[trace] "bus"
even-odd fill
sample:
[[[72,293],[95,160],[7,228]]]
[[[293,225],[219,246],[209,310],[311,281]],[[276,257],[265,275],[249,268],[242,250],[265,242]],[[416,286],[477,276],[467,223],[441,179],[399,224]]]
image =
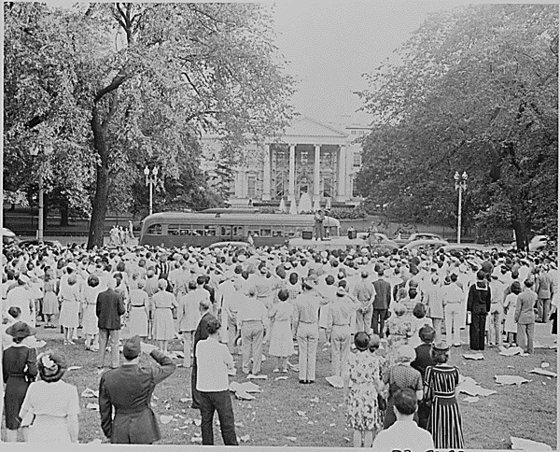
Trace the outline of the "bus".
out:
[[[179,212],[163,212],[150,215],[143,219],[139,245],[163,246],[168,248],[187,246],[205,247],[218,242],[247,242],[249,234],[252,234],[255,247],[285,245],[290,238],[312,239],[315,221],[313,215],[270,214],[256,213],[201,213]],[[338,237],[340,230],[340,222],[332,217],[325,217],[323,224],[325,236]]]

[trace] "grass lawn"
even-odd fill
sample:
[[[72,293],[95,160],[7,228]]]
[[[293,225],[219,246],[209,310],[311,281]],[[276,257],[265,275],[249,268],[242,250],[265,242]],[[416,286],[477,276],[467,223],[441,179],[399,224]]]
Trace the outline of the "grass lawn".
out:
[[[556,396],[556,379],[528,373],[545,361],[551,364],[548,369],[557,373],[557,360],[556,349],[537,349],[534,355],[527,357],[501,357],[495,348],[483,352],[485,359],[480,361],[464,360],[462,353],[469,353],[467,345],[452,350],[451,364],[458,366],[461,374],[472,377],[484,388],[497,390],[497,394],[485,397],[474,403],[464,402],[465,394],[458,395],[467,449],[506,449],[510,447],[510,436],[520,437],[556,446],[557,427]],[[317,363],[317,382],[311,386],[298,384],[297,372],[290,372],[288,380],[274,381],[279,374],[271,373],[275,363],[270,359],[263,363],[262,373],[269,375],[267,380],[252,380],[264,390],[251,401],[233,400],[237,434],[240,438],[249,435],[249,441],[241,443],[252,446],[310,446],[351,447],[351,432],[345,429],[345,423],[342,390],[330,387],[323,377],[330,375],[329,353],[323,349],[324,341],[320,341]],[[162,435],[161,444],[190,444],[193,437],[200,434],[200,428],[189,420],[200,419],[200,412],[188,408],[188,404],[181,402],[181,398],[190,397],[190,370],[178,368],[174,374],[157,387],[154,393],[153,408],[158,418],[162,415],[174,416],[168,424],[160,424]],[[98,390],[98,377],[95,370],[97,354],[85,351],[82,343],[71,346],[63,346],[60,334],[39,327],[37,337],[47,341],[47,347],[63,351],[70,365],[82,366],[81,369],[69,371],[64,378],[69,383],[76,385],[80,394],[87,387]],[[96,403],[97,399],[82,398],[82,411],[80,415],[80,442],[85,443],[104,438],[100,428],[99,413],[85,408],[88,402]],[[517,386],[502,386],[494,383],[494,375],[518,375],[533,381]],[[173,341],[170,350],[180,350],[182,346],[179,341]],[[222,444],[219,428],[215,427],[216,444]],[[247,381],[241,376],[235,376],[234,381]],[[292,356],[291,363],[297,363],[297,356]],[[144,362],[152,358],[142,356]]]

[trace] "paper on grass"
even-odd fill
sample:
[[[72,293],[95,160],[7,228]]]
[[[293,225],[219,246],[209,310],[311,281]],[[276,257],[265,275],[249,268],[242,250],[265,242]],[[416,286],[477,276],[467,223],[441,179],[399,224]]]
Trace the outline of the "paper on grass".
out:
[[[93,390],[89,388],[85,387],[87,388],[81,393],[81,397],[88,398],[98,398],[99,396],[99,391],[97,390]]]
[[[531,440],[520,438],[515,437],[511,436],[512,448],[514,450],[537,451],[552,451],[552,449],[549,445]]]
[[[82,366],[69,366],[67,369],[67,371],[76,370],[78,370],[82,368]]]
[[[463,399],[464,402],[473,403],[478,402],[480,400],[479,397],[472,397],[468,396]]]
[[[486,389],[481,387],[473,378],[469,377],[460,377],[460,382],[457,388],[459,392],[465,393],[469,395],[474,397],[479,396],[487,396],[498,393],[494,390]]]
[[[161,415],[160,416],[160,421],[162,424],[166,424],[170,423],[173,419],[173,416]]]
[[[338,376],[329,376],[331,377],[326,377],[327,382],[332,386],[336,388],[342,388],[343,386],[343,381],[342,377]]]
[[[557,376],[557,374],[551,371],[540,368],[535,368],[530,371],[530,373],[538,374],[541,375],[556,378]]]
[[[527,383],[531,381],[524,378],[520,376],[514,375],[495,375],[494,377],[496,381],[497,384],[508,385],[520,385],[523,383]]]
[[[499,354],[503,356],[514,356],[523,353],[523,349],[520,347],[514,347],[506,348],[500,345],[499,350],[500,350]]]
[[[484,358],[484,357],[482,353],[475,353],[473,354],[463,354],[463,356],[465,359],[478,360],[483,360]]]

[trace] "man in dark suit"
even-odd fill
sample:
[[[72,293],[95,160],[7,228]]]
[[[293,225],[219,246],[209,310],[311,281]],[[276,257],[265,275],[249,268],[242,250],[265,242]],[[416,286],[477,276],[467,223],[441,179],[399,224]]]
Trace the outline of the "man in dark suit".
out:
[[[123,354],[125,361],[120,368],[108,371],[101,376],[99,388],[99,402],[102,430],[106,437],[110,439],[111,443],[124,444],[151,444],[161,438],[158,424],[151,407],[151,397],[156,385],[172,374],[176,367],[172,360],[154,346],[142,343],[138,335],[126,340],[123,346]],[[144,367],[138,365],[140,352],[148,353],[159,364],[154,367]],[[113,406],[116,413],[113,419]]]
[[[209,319],[215,318],[211,313],[212,302],[208,299],[204,298],[199,303],[199,310],[202,315],[194,335],[194,343],[193,350],[196,350],[196,347],[199,341],[204,340],[208,338],[207,326]],[[196,389],[197,377],[197,361],[195,355],[193,359],[191,374],[191,383],[192,399],[193,399],[191,407],[194,409],[200,409],[200,395]]]
[[[108,283],[108,289],[98,294],[96,308],[96,314],[98,319],[99,337],[99,355],[98,370],[100,373],[104,366],[106,348],[110,343],[111,351],[111,367],[114,369],[119,366],[119,349],[118,345],[121,326],[121,317],[125,312],[125,305],[122,295],[115,291],[115,281],[112,277]]]
[[[467,305],[467,311],[471,313],[471,321],[469,330],[470,344],[470,349],[475,350],[484,350],[485,344],[485,326],[487,315],[490,310],[491,304],[491,291],[486,278],[486,274],[483,270],[479,270],[476,275],[478,280],[470,286],[468,294]]]
[[[373,307],[372,328],[374,333],[379,335],[382,339],[384,336],[384,324],[387,317],[389,307],[391,300],[391,286],[389,282],[383,279],[384,270],[382,267],[377,270],[378,275],[378,279],[372,283],[375,289],[375,297],[373,303]]]

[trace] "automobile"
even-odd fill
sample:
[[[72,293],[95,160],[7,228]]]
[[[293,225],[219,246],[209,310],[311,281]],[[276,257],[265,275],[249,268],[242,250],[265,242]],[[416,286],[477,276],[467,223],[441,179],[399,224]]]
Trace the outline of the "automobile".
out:
[[[420,240],[442,240],[444,239],[440,236],[436,234],[430,233],[425,233],[421,232],[423,233],[414,233],[409,236],[408,241],[409,243],[413,241]]]
[[[408,243],[401,248],[409,251],[416,250],[420,251],[436,250],[444,246],[449,245],[449,242],[440,239],[438,240],[429,240],[423,239],[421,240],[415,240]]]
[[[379,247],[384,250],[388,250],[392,252],[394,249],[398,249],[399,245],[395,241],[391,239],[386,235],[382,233],[376,233],[370,234],[367,238],[368,244],[373,247]]]
[[[529,242],[529,252],[536,252],[541,251],[548,247],[552,244],[547,235],[535,235]],[[516,242],[510,243],[511,249],[515,250],[517,246]]]
[[[39,246],[40,242],[36,239],[31,239],[27,240],[23,240],[17,245],[22,248],[34,246]],[[60,241],[56,240],[43,240],[42,245],[46,246],[59,249],[63,248],[63,247]]]
[[[19,238],[17,236],[14,232],[7,228],[3,227],[2,230],[2,239],[3,245],[11,245],[19,242]]]
[[[237,241],[223,241],[221,242],[217,242],[210,245],[209,244],[209,249],[223,248],[228,247],[247,248],[251,245],[247,242]]]
[[[470,243],[462,243],[460,244],[454,243],[441,247],[442,252],[448,253],[452,255],[460,255],[472,253],[479,251],[482,252],[488,252],[492,251],[492,248],[497,248],[496,246],[480,244]]]

